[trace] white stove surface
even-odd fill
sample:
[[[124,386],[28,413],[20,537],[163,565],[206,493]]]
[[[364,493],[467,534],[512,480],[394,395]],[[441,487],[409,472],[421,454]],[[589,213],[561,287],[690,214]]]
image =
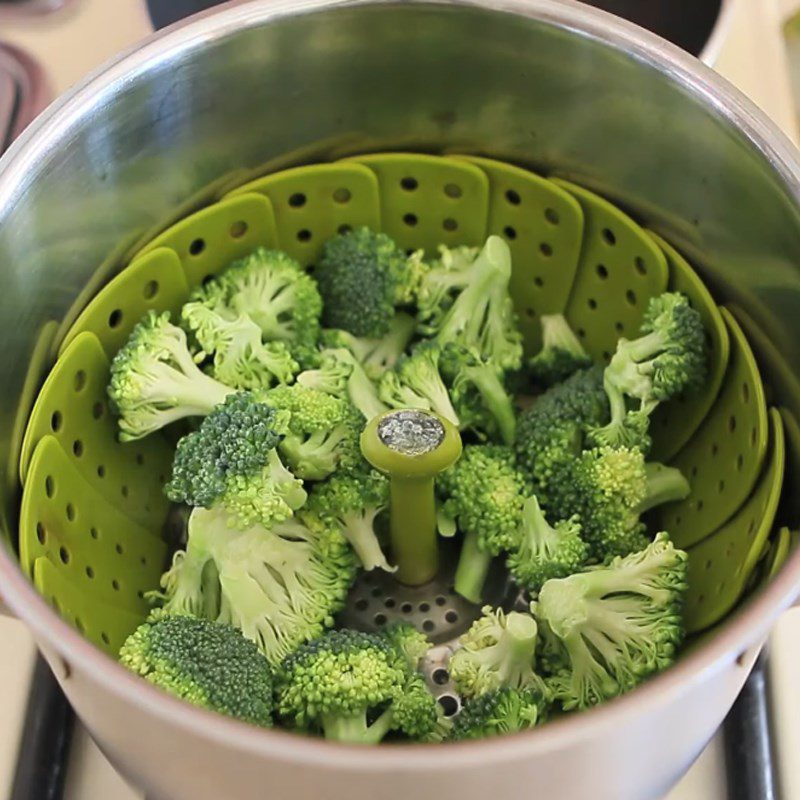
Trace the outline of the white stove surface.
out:
[[[64,10],[48,16],[3,20],[0,39],[22,47],[45,66],[50,87],[57,95],[106,60],[152,30],[143,0],[76,0]],[[737,0],[725,44],[715,67],[761,106],[797,142],[797,117],[791,103],[785,55],[779,35],[781,14],[795,7],[800,0]],[[770,671],[774,728],[782,800],[800,800],[800,713],[800,684],[795,678],[800,657],[800,607],[787,613],[777,627],[771,642]],[[10,795],[35,652],[29,634],[18,621],[0,617],[0,800],[13,800]],[[142,794],[126,784],[107,762],[81,726],[77,724],[72,746],[64,800],[143,800]],[[686,776],[664,800],[725,800],[729,797],[721,736],[715,737]]]

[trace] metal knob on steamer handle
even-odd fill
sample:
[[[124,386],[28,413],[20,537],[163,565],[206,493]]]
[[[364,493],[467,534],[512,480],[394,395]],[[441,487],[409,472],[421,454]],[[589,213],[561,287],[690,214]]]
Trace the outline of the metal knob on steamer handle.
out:
[[[362,454],[371,465],[388,476],[390,481],[390,536],[392,559],[397,568],[395,576],[400,583],[412,586],[424,585],[435,577],[439,568],[439,550],[437,534],[434,484],[436,476],[456,462],[461,455],[462,445],[458,429],[449,421],[432,412],[415,409],[389,411],[372,419],[361,433]]]

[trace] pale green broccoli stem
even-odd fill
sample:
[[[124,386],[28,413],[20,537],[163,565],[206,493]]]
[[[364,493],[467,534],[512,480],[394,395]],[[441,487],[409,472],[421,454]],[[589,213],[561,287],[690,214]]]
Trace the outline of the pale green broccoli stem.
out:
[[[543,335],[543,349],[555,349],[562,350],[578,358],[586,358],[587,354],[565,317],[561,314],[549,314],[541,316],[541,323]]]
[[[363,364],[367,372],[373,371],[377,376],[392,367],[409,345],[416,329],[416,318],[404,313],[397,313],[394,318],[388,335],[380,340],[370,340],[370,346],[361,358]]]
[[[396,567],[391,566],[387,561],[374,530],[374,521],[378,513],[377,509],[364,514],[356,512],[343,515],[344,526],[342,532],[355,551],[364,569],[368,571],[378,568],[388,572],[396,572]]]
[[[407,585],[422,585],[431,580],[439,570],[439,554],[437,532],[437,516],[434,489],[435,476],[454,463],[461,454],[461,440],[457,428],[443,417],[422,410],[395,410],[375,418],[368,423],[361,435],[361,450],[367,461],[390,477],[390,534],[393,562],[397,567],[397,580]],[[434,420],[442,429],[442,438],[433,449],[420,453],[403,450],[403,443],[395,445],[384,443],[379,433],[382,424],[391,418],[409,414],[418,419]]]
[[[473,603],[480,603],[482,599],[482,589],[487,577],[493,557],[491,553],[479,547],[479,535],[474,532],[467,532],[464,536],[460,555],[455,575],[454,584],[455,591],[463,597]]]
[[[665,466],[659,463],[646,463],[645,468],[647,483],[647,492],[645,497],[638,505],[636,511],[639,516],[652,508],[660,505],[685,499],[691,492],[691,487],[688,481],[678,469]]]
[[[490,365],[480,367],[467,367],[464,372],[465,376],[474,384],[482,398],[485,406],[494,416],[504,443],[510,446],[514,443],[516,434],[516,417],[511,399],[504,387],[496,371]]]
[[[345,743],[374,745],[379,744],[391,729],[394,713],[393,709],[389,707],[373,723],[368,725],[366,721],[366,714],[362,712],[349,716],[331,714],[322,716],[322,725],[324,733],[326,739]]]
[[[533,617],[528,614],[513,612],[507,616],[506,630],[507,636],[503,637],[504,657],[502,661],[504,672],[508,675],[523,674],[532,669],[538,633],[538,627]]]
[[[347,382],[347,390],[350,401],[365,417],[369,421],[387,411],[387,406],[379,399],[376,387],[367,375],[360,363],[353,359],[351,372]]]

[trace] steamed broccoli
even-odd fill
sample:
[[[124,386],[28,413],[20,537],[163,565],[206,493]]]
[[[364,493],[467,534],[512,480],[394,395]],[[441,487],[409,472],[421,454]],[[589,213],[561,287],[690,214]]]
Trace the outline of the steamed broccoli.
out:
[[[170,570],[161,577],[163,592],[155,596],[169,613],[188,614],[231,624],[254,642],[271,663],[275,664],[303,642],[318,636],[333,623],[333,617],[342,607],[357,570],[356,560],[349,545],[336,528],[308,513],[266,527],[260,523],[239,531],[223,507],[194,508],[189,517],[187,549],[177,551]]]
[[[393,572],[396,568],[389,565],[383,552],[375,528],[376,518],[388,506],[389,486],[387,478],[376,470],[367,468],[350,475],[337,473],[326,481],[315,486],[309,499],[309,508],[322,518],[339,528],[358,556],[364,569],[369,570],[377,568]]]
[[[500,439],[505,445],[512,445],[515,439],[516,417],[513,401],[504,384],[504,373],[489,361],[482,359],[475,350],[449,342],[442,350],[440,361],[441,372],[449,388],[449,394],[459,419],[461,429],[469,429],[494,439]]]
[[[391,731],[398,731],[413,739],[426,740],[439,726],[438,704],[426,688],[422,679],[409,664],[406,657],[387,636],[344,629],[330,632],[321,638],[304,645],[285,659],[277,670],[278,711],[288,722],[301,729],[321,732],[327,739],[358,744],[377,744]]]
[[[558,522],[553,527],[549,524],[539,506],[538,499],[534,496],[526,500],[523,507],[520,536],[511,548],[507,561],[507,565],[512,575],[521,586],[534,593],[538,591],[547,579],[564,577],[578,571],[588,558],[588,547],[581,537],[581,527],[577,516]]]
[[[583,441],[583,429],[587,426],[602,424],[608,420],[608,403],[602,384],[602,370],[599,366],[579,371],[565,381],[553,387],[540,396],[520,414],[517,420],[515,451],[518,466],[543,504],[553,477],[554,469],[564,461],[568,462],[580,453]]]
[[[379,379],[387,370],[392,368],[405,351],[413,338],[416,326],[416,320],[408,314],[401,312],[395,314],[391,321],[388,333],[383,337],[375,339],[359,338],[343,330],[331,329],[323,330],[320,341],[324,348],[345,348],[351,351],[362,365],[367,375],[374,380]]]
[[[564,316],[560,314],[541,315],[543,342],[542,348],[528,363],[528,371],[535,383],[543,387],[549,387],[563,381],[578,370],[590,366],[592,362],[591,357],[587,354],[576,335],[574,334]]]
[[[317,346],[320,334],[320,318],[322,311],[322,301],[315,281],[303,269],[299,263],[283,252],[260,247],[248,256],[235,262],[193,294],[192,300],[229,319],[245,315],[257,325],[264,342],[284,341],[294,357],[304,365]]]
[[[420,661],[429,651],[431,644],[426,636],[409,623],[399,622],[391,625],[385,629],[384,634],[396,649],[405,656],[410,667],[416,670]]]
[[[419,316],[422,332],[435,338],[442,345],[453,342],[475,350],[486,360],[503,370],[517,369],[521,366],[522,352],[521,338],[508,289],[511,272],[511,255],[507,244],[499,236],[490,236],[479,254],[463,272],[462,287],[456,297],[450,301],[448,292],[439,293],[445,301],[441,306],[420,303]],[[427,291],[426,297],[436,294],[424,288],[425,281],[433,280],[435,270],[424,278],[421,294]]]
[[[386,336],[390,330],[396,307],[412,303],[415,292],[405,253],[387,235],[362,228],[335,236],[325,243],[315,274],[323,302],[323,319],[326,327],[342,329],[355,336],[376,339]]]
[[[654,463],[646,464],[642,452],[637,449],[604,447],[585,451],[578,458],[563,462],[549,493],[549,512],[555,519],[563,519],[576,513],[582,525],[581,535],[589,546],[591,554],[595,559],[602,560],[615,556],[623,556],[646,547],[645,526],[639,521],[642,514],[659,504],[685,498],[690,493],[690,486],[679,470]]]
[[[480,248],[464,246],[450,248],[441,244],[438,248],[438,258],[429,263],[424,260],[424,251],[417,251],[409,257],[409,263],[419,276],[419,285],[417,294],[418,316],[423,321],[442,316],[452,305],[458,294],[469,285],[473,278],[472,268],[480,252]]]
[[[466,445],[459,461],[440,475],[437,482],[438,490],[445,499],[439,510],[441,517],[456,521],[458,529],[465,535],[455,577],[455,590],[471,602],[480,602],[482,589],[493,557],[512,547],[517,538],[524,493],[524,479],[515,468],[511,449],[498,445]]]
[[[347,401],[316,390],[296,384],[276,388],[263,395],[263,403],[288,413],[288,421],[278,448],[291,470],[299,477],[305,480],[322,480],[337,470],[350,471],[362,463],[359,438],[363,425],[363,418]]]
[[[350,350],[343,348],[322,350],[319,368],[301,372],[296,381],[303,386],[325,392],[336,397],[345,398],[368,420],[388,410],[379,398],[377,388],[367,375],[362,366]]]
[[[544,696],[535,689],[514,689],[507,687],[485,693],[467,702],[455,720],[450,737],[454,741],[460,741],[486,738],[505,735],[532,728],[546,719],[548,703]]]
[[[173,616],[156,612],[126,639],[120,652],[121,663],[153,684],[173,695],[203,708],[263,727],[272,726],[273,690],[272,673],[268,662],[255,646],[231,626],[187,616]]]
[[[611,420],[608,426],[591,431],[592,443],[613,446],[635,446],[646,451],[649,446],[646,430],[649,416],[659,403],[686,391],[692,391],[702,386],[706,374],[707,362],[704,330],[700,314],[690,306],[688,299],[683,294],[667,292],[650,299],[641,327],[642,336],[632,341],[623,338],[619,340],[616,351],[604,373],[604,387],[609,399],[611,410]],[[638,407],[629,410],[627,399],[638,403]]]
[[[458,426],[459,420],[451,402],[449,394],[439,370],[441,347],[431,342],[422,342],[408,355],[401,357],[393,371],[386,372],[381,379],[379,386],[379,398],[391,408],[403,409],[412,408],[435,412]]]
[[[164,489],[170,500],[204,508],[223,507],[242,529],[256,522],[269,526],[273,521],[285,519],[304,504],[307,496],[302,484],[282,463],[275,449],[281,441],[286,414],[256,400],[251,393],[241,392],[230,396],[205,419],[198,430],[181,438],[176,449],[171,479]]]
[[[459,692],[466,697],[473,697],[504,687],[516,689],[533,689],[546,697],[547,692],[544,680],[535,672],[536,652],[538,633],[536,621],[530,614],[517,612],[506,614],[500,609],[485,606],[482,610],[482,615],[459,640],[460,647],[453,654],[449,663],[450,674]]]
[[[623,558],[616,558],[607,566],[595,567],[565,578],[551,580],[545,583],[532,610],[562,649],[561,667],[549,683],[565,709],[589,707],[632,689],[649,675],[670,665],[683,636],[681,610],[686,588],[687,555],[674,547],[663,531],[643,550]]]
[[[207,356],[213,358],[211,370],[214,377],[223,382],[239,389],[258,389],[267,388],[276,384],[291,382],[300,367],[284,341],[262,342],[262,332],[256,323],[244,313],[230,318],[219,311],[211,309],[199,301],[191,301],[183,306],[182,317],[185,325],[192,333],[202,349],[196,358],[202,360]]]
[[[204,374],[196,365],[189,350],[185,333],[179,328],[171,324],[169,312],[159,314],[151,310],[134,328],[127,342],[117,353],[112,361],[110,382],[108,392],[114,411],[119,415],[120,439],[126,441],[138,439],[184,417],[207,415],[232,392],[231,388]]]

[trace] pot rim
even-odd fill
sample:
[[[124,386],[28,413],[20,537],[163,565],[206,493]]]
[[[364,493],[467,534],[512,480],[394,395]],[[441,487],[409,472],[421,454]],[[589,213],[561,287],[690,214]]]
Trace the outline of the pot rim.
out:
[[[73,668],[88,675],[123,702],[133,704],[181,728],[219,743],[296,766],[315,766],[368,773],[415,770],[432,772],[442,770],[442,746],[447,748],[448,766],[467,768],[539,755],[601,735],[623,717],[671,702],[736,661],[744,670],[750,667],[749,649],[759,647],[779,613],[790,605],[800,592],[800,549],[796,550],[775,578],[737,611],[705,642],[664,672],[625,696],[577,715],[568,715],[541,728],[500,738],[440,745],[401,744],[371,749],[368,760],[359,746],[332,743],[279,730],[260,729],[193,706],[169,696],[134,675],[92,645],[55,613],[29,582],[6,545],[0,546],[0,592],[11,610],[28,625],[66,687]],[[231,4],[216,8],[156,33],[101,67],[52,105],[21,136],[0,160],[0,206],[14,202],[28,188],[32,165],[58,142],[64,131],[90,114],[94,108],[160,59],[242,30],[288,17],[335,9],[393,4],[391,0],[235,0]],[[528,17],[600,41],[666,74],[742,132],[771,165],[800,207],[800,159],[789,139],[756,106],[730,84],[681,49],[622,19],[571,0],[402,0],[407,5],[458,7]]]

